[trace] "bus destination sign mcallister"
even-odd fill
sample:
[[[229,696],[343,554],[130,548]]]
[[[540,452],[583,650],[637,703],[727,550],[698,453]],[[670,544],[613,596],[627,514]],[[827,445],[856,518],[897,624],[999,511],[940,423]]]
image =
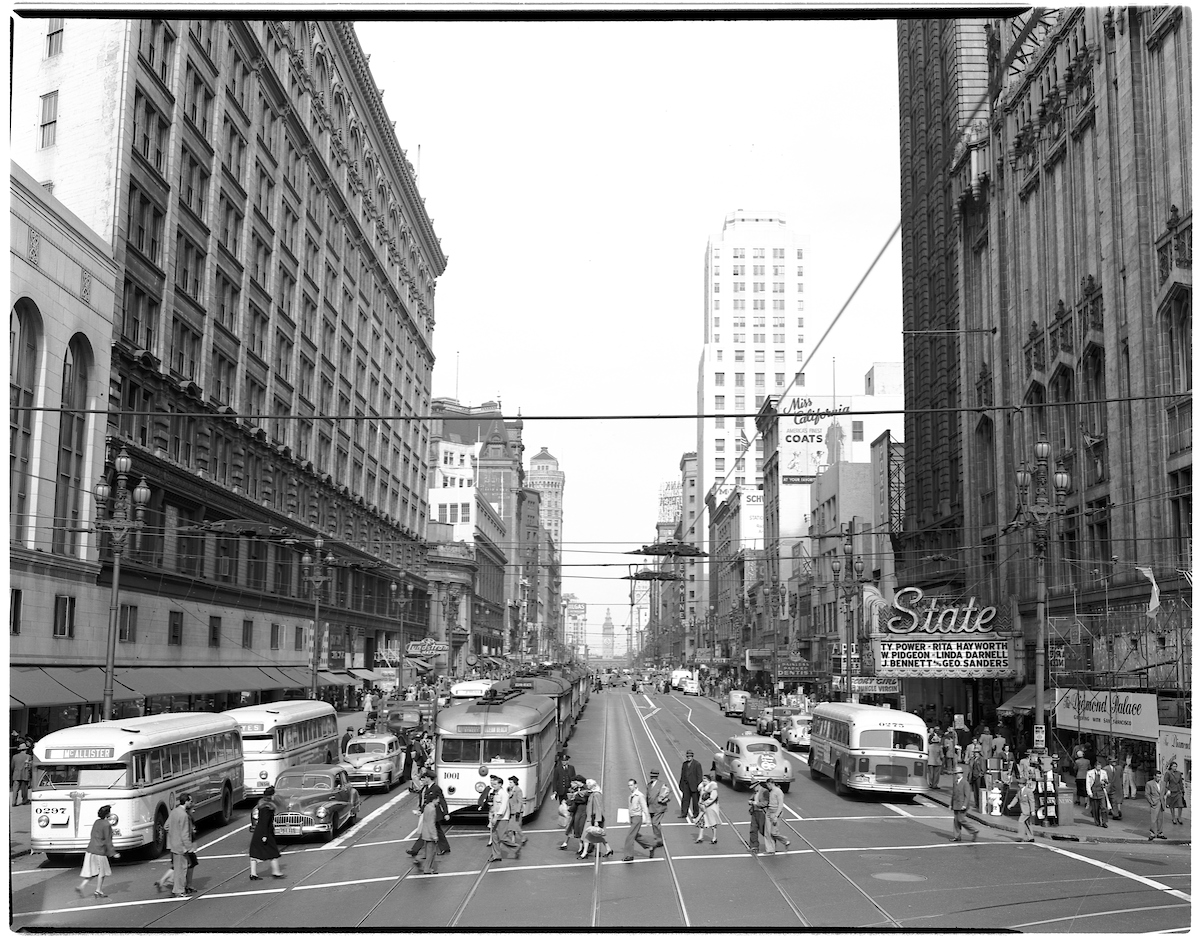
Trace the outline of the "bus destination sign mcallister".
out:
[[[880,619],[882,630],[872,638],[877,675],[883,677],[947,677],[998,678],[1015,676],[1016,672],[1010,626],[1006,612],[996,606],[980,605],[973,595],[968,600],[926,596],[920,588],[909,587],[896,590],[891,616]]]

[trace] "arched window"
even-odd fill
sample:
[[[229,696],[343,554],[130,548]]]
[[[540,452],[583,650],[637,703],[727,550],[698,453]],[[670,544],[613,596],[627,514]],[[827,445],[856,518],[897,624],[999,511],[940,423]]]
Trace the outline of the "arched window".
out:
[[[77,334],[70,342],[63,364],[59,444],[53,524],[52,553],[63,555],[74,555],[78,544],[78,528],[81,524],[80,516],[88,417],[88,384],[90,376],[90,352],[84,339]]]
[[[32,436],[37,370],[41,331],[41,325],[36,306],[27,298],[22,298],[13,306],[10,316],[10,539],[19,542],[24,535],[29,516],[30,470],[33,445]]]

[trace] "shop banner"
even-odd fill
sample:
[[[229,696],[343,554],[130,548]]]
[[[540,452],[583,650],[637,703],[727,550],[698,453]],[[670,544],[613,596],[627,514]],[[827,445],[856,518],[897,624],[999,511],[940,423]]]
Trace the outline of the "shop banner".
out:
[[[1179,768],[1187,782],[1191,783],[1191,751],[1190,747],[1191,729],[1186,727],[1170,726],[1159,726],[1156,754],[1158,768],[1165,770],[1171,761],[1179,762]]]
[[[877,638],[872,640],[877,674],[882,677],[944,677],[999,678],[1016,676],[1012,638],[973,638],[968,639],[943,640],[937,639],[920,639],[892,640]]]
[[[853,676],[851,680],[852,692],[863,694],[899,694],[899,680],[888,680],[875,677],[863,677]],[[838,692],[844,689],[844,677],[837,675],[833,675],[833,689]]]
[[[1159,733],[1157,699],[1155,694],[1128,693],[1120,691],[1090,691],[1077,688],[1055,688],[1055,723],[1058,728],[1150,741],[1157,740]]]

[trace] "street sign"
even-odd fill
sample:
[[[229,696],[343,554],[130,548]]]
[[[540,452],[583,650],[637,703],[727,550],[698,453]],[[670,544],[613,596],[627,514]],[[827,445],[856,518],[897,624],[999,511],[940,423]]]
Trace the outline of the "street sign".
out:
[[[426,659],[449,653],[449,643],[428,637],[418,641],[409,642],[406,649],[406,654],[410,657],[416,657]]]
[[[1033,730],[1033,744],[1035,749],[1045,749],[1046,745],[1046,725],[1034,725]]]

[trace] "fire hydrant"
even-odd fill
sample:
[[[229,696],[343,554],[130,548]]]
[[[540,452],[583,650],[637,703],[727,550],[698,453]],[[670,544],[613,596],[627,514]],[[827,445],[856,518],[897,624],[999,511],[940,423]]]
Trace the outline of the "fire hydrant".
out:
[[[988,794],[989,810],[989,814],[993,816],[1000,816],[1002,813],[1001,809],[1002,793],[998,785],[993,785]]]

